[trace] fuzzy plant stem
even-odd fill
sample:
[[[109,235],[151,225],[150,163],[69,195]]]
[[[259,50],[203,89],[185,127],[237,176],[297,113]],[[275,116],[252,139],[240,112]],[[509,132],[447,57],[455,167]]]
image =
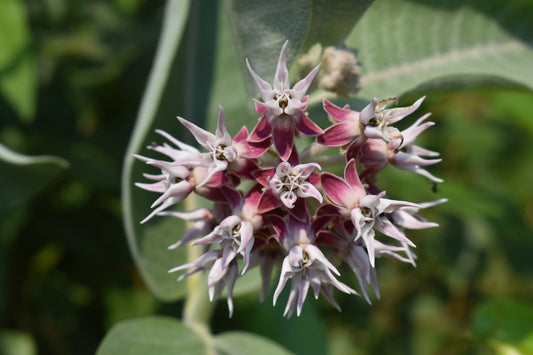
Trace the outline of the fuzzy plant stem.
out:
[[[183,322],[198,333],[204,340],[207,346],[207,354],[212,355],[216,354],[209,326],[209,322],[214,309],[214,303],[209,301],[208,288],[204,278],[202,277],[202,273],[197,273],[189,276],[186,280],[186,295],[183,313]],[[198,259],[202,254],[202,246],[195,246],[187,245],[187,261],[191,262]],[[185,201],[187,210],[194,210],[197,206],[196,199],[194,195],[190,195]]]

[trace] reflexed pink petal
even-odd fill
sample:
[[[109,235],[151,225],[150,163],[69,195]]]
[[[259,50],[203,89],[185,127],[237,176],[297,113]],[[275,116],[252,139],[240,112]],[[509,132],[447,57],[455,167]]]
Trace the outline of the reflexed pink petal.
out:
[[[329,199],[333,202],[339,205],[349,207],[344,202],[352,202],[350,196],[353,192],[350,186],[342,179],[330,173],[321,173],[321,185]]]
[[[300,111],[298,115],[300,117],[296,119],[295,120],[296,129],[303,134],[309,136],[315,136],[323,133],[324,131],[317,125],[311,120],[308,118],[306,114]]]
[[[323,104],[325,111],[337,122],[345,122],[349,121],[357,123],[359,119],[359,113],[348,108],[342,108],[333,104],[329,100],[324,99]]]
[[[285,220],[281,217],[277,215],[273,214],[269,214],[265,218],[269,224],[270,223],[274,229],[277,234],[283,239],[286,235],[288,230],[287,231],[287,226]],[[284,244],[279,240],[282,245]]]
[[[293,207],[288,210],[291,216],[300,221],[304,222],[306,221],[308,217],[308,213],[305,200],[303,199],[297,199],[295,202]]]
[[[254,106],[257,112],[262,115],[263,114],[264,114],[267,108],[264,103],[258,101],[254,99]]]
[[[320,173],[316,172],[312,172],[307,179],[307,181],[313,185],[315,187],[320,185]]]
[[[342,146],[347,144],[360,135],[360,131],[358,125],[351,122],[343,122],[329,127],[324,133],[317,137],[317,142],[329,146]]]
[[[357,138],[349,145],[347,150],[346,151],[346,160],[356,159],[360,156],[362,147],[366,141],[366,137],[362,135]]]
[[[270,123],[267,119],[265,115],[264,115],[262,116],[261,116],[257,124],[254,128],[248,139],[251,142],[259,142],[263,141],[268,138],[269,138],[272,133],[272,127]]]
[[[338,217],[342,214],[341,213],[338,207],[330,204],[322,204],[317,210],[316,215],[319,216],[327,216]]]
[[[317,235],[316,242],[317,244],[322,245],[323,245],[337,249],[341,249],[345,248],[345,246],[346,242],[335,233],[330,232],[325,230],[320,230]]]
[[[248,158],[253,159],[259,157],[269,149],[271,145],[271,140],[268,138],[258,142],[249,142],[245,141],[234,144],[234,145],[238,152],[238,155],[244,158]]]
[[[266,187],[270,186],[267,182],[267,179],[272,178],[276,172],[276,168],[268,168],[266,169],[260,169],[256,170],[253,174],[254,179],[262,185]]]
[[[351,189],[356,189],[360,191],[360,195],[364,195],[364,188],[359,178],[358,171],[357,173],[356,167],[355,160],[353,159],[348,162],[348,163],[345,169],[345,179],[348,184],[353,188]]]
[[[254,179],[252,174],[259,169],[256,164],[252,159],[242,159],[238,159],[230,164],[227,173],[231,174],[230,178],[236,175],[236,177],[241,178],[252,180]],[[236,182],[238,183],[234,183],[234,186],[236,186],[240,183]]]
[[[258,183],[253,186],[249,190],[244,197],[243,202],[242,208],[244,213],[252,211],[256,211],[262,196],[263,192],[263,186]]]
[[[246,126],[242,126],[238,133],[237,133],[233,139],[234,142],[240,142],[246,140],[249,134],[248,130]]]
[[[277,120],[273,128],[272,139],[277,152],[280,156],[283,161],[287,161],[292,151],[293,146],[294,142],[294,129],[291,122],[287,122],[282,118],[281,120]]]

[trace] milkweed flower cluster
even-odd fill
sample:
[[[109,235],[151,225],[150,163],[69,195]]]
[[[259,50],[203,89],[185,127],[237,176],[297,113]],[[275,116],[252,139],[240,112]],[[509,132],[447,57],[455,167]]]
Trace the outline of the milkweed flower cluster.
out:
[[[434,123],[425,121],[429,115],[424,115],[402,132],[392,125],[417,110],[424,98],[407,107],[389,107],[394,100],[373,101],[360,112],[324,100],[323,105],[333,124],[324,130],[312,121],[305,112],[309,102],[307,91],[320,66],[315,67],[308,75],[291,88],[286,64],[287,42],[282,48],[272,86],[255,73],[248,61],[247,66],[263,98],[254,102],[260,118],[251,133],[244,126],[233,138],[226,129],[224,110],[220,107],[216,133],[211,133],[182,118],[177,118],[191,133],[201,147],[201,151],[174,138],[166,132],[158,131],[168,142],[161,145],[150,145],[150,149],[167,157],[163,160],[137,156],[140,160],[161,170],[159,175],[144,174],[151,183],[137,183],[138,187],[161,194],[152,205],[153,210],[142,222],[146,222],[156,215],[183,219],[191,222],[191,228],[169,249],[174,249],[187,244],[204,246],[204,252],[198,259],[174,268],[169,272],[183,272],[178,280],[200,271],[206,271],[210,300],[217,300],[225,288],[230,316],[233,312],[232,294],[235,282],[252,268],[259,267],[262,280],[262,299],[268,290],[274,266],[281,267],[281,273],[274,293],[273,304],[290,281],[290,291],[284,314],[290,316],[295,312],[299,316],[310,288],[316,299],[321,295],[339,310],[333,294],[335,289],[348,294],[360,294],[370,303],[369,288],[379,297],[375,264],[376,258],[387,257],[415,265],[414,243],[406,236],[406,230],[430,228],[438,225],[425,219],[418,213],[422,209],[442,203],[444,199],[422,203],[394,200],[378,187],[376,175],[388,165],[422,175],[435,182],[443,181],[422,168],[439,162],[438,153],[414,145],[417,136]],[[186,199],[192,193],[213,201],[212,207],[188,211],[179,211],[168,208]],[[344,165],[344,176],[339,176],[328,171],[314,160],[331,150],[338,159],[330,159]],[[341,281],[340,266],[343,262],[355,273],[359,283],[359,292]],[[306,149],[297,148],[294,141],[302,135],[315,137]]]

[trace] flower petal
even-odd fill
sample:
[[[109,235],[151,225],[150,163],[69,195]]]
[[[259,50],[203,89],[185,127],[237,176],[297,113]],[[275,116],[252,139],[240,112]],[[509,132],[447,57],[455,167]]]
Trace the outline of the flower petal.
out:
[[[338,205],[350,207],[346,205],[351,203],[349,202],[355,202],[350,197],[352,190],[348,184],[342,179],[330,173],[326,172],[321,174],[321,185],[326,194],[331,201]]]
[[[358,124],[359,118],[359,112],[351,110],[347,108],[342,108],[333,104],[328,100],[324,99],[323,106],[326,112],[332,117],[335,122],[344,122],[351,121]]]
[[[268,97],[270,92],[272,91],[272,87],[269,83],[264,80],[257,74],[253,70],[247,58],[246,59],[246,63],[247,67],[255,82],[260,91],[261,96],[265,99],[265,97]]]
[[[298,118],[295,118],[295,125],[297,130],[303,134],[309,136],[315,136],[323,133],[324,131],[317,125],[311,120],[309,119],[305,113],[300,111],[297,115]]]
[[[272,133],[272,127],[270,123],[267,119],[265,115],[261,116],[257,124],[254,128],[248,139],[251,142],[261,142],[268,138],[269,138]]]
[[[352,140],[360,135],[360,131],[358,125],[348,121],[335,124],[326,129],[324,133],[317,137],[317,142],[324,145],[336,147],[345,145],[351,142]]]
[[[272,137],[274,145],[280,157],[283,161],[287,161],[287,160],[291,154],[294,142],[294,129],[290,121],[289,122],[284,118],[276,120],[276,124],[273,126],[273,130]]]
[[[274,90],[281,92],[290,88],[289,75],[286,63],[286,59],[288,44],[288,39],[283,46],[279,57],[273,82],[273,86]],[[268,98],[262,97],[266,100]]]

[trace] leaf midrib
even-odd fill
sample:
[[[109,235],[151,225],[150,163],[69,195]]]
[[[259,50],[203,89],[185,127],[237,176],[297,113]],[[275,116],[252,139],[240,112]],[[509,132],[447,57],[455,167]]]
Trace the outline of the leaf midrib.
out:
[[[361,81],[364,86],[393,79],[400,76],[412,74],[420,71],[454,62],[459,62],[469,58],[485,55],[517,50],[527,48],[521,41],[507,41],[498,43],[490,43],[463,50],[455,50],[447,53],[429,57],[410,63],[404,63],[398,66],[389,67],[388,69],[371,73],[363,77]]]

